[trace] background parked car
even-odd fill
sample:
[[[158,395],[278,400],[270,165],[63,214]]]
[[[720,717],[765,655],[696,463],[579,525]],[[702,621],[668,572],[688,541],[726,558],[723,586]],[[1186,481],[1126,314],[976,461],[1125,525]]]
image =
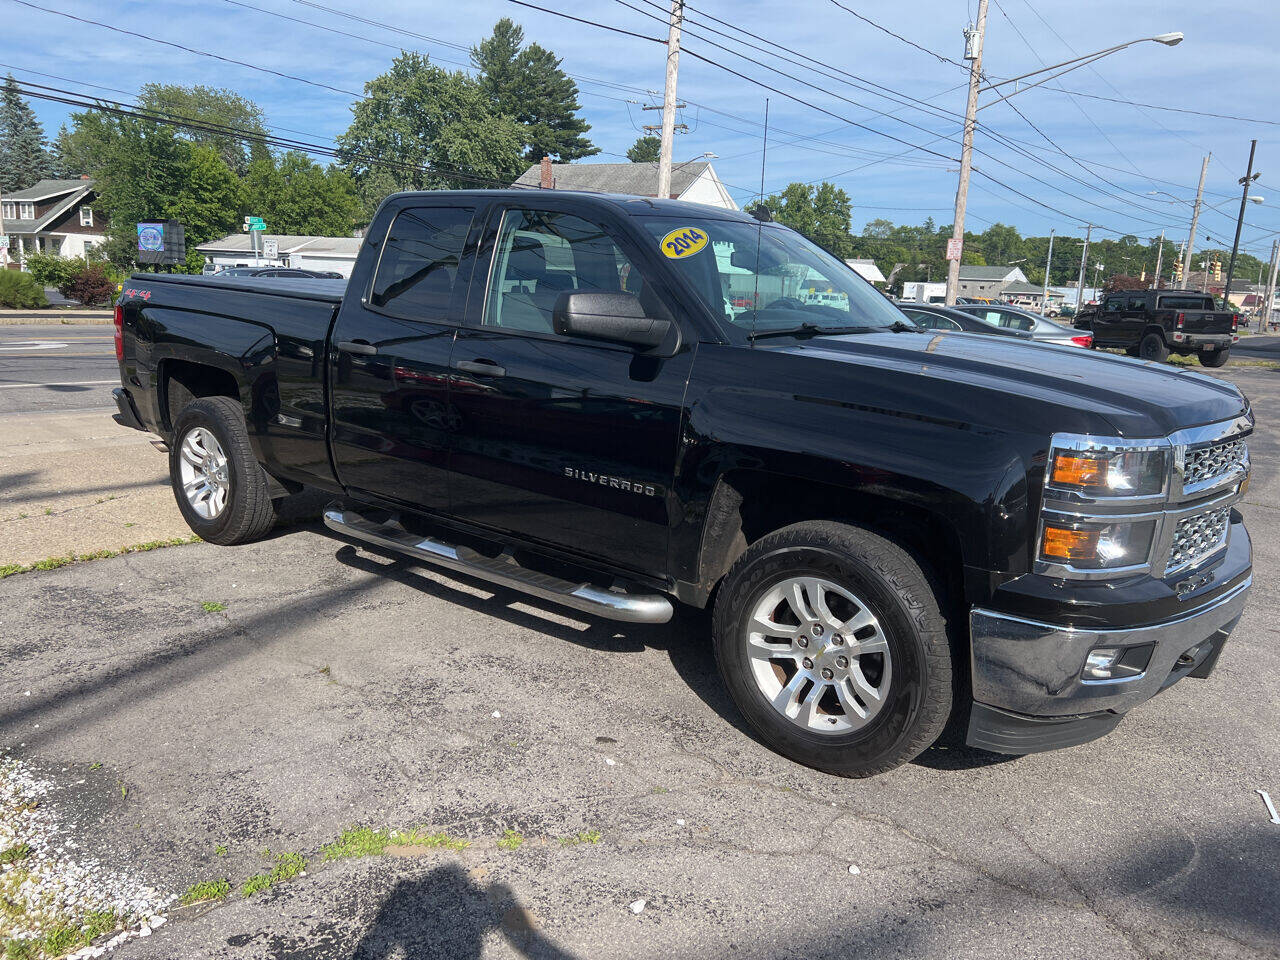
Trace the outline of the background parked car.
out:
[[[343,279],[343,275],[335,271],[318,271],[299,268],[271,267],[235,267],[222,269],[213,275],[220,277],[264,277],[287,278],[337,279]]]
[[[938,305],[927,305],[915,303],[898,303],[899,308],[917,325],[927,329],[946,331],[960,331],[1010,337],[1031,340],[1032,336],[1030,332],[1008,327],[997,326],[986,322],[966,312]]]
[[[996,326],[1029,332],[1036,341],[1071,345],[1088,348],[1093,344],[1091,335],[1054,322],[1035,314],[1009,306],[966,305],[957,305],[956,310],[966,312],[982,321]]]

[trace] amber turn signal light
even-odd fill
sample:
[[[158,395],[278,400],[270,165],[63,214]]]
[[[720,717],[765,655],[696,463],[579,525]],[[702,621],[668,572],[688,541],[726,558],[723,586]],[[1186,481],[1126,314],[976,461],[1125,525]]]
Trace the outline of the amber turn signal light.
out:
[[[1108,460],[1069,453],[1059,453],[1054,456],[1050,482],[1055,484],[1074,486],[1100,486],[1105,484],[1107,478]]]
[[[1051,560],[1065,562],[1092,560],[1096,557],[1100,532],[1096,530],[1074,530],[1069,528],[1045,525],[1041,550],[1042,557]]]

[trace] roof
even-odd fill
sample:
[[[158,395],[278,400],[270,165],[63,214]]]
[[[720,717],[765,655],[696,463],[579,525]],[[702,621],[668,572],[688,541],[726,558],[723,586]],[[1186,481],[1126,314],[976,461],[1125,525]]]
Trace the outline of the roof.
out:
[[[886,282],[886,279],[873,260],[852,258],[844,260],[844,263],[853,269],[869,282]]]
[[[1041,295],[1044,291],[1042,286],[1020,281],[1015,281],[1006,286],[1003,292],[1007,294]]]
[[[656,196],[659,163],[629,163],[571,163],[551,164],[552,183],[555,189],[626,194],[641,196]],[[671,194],[677,199],[712,165],[706,160],[672,165],[671,173]],[[519,187],[539,187],[541,183],[541,165],[533,164],[512,185]]]
[[[297,252],[304,252],[311,255],[355,259],[363,242],[363,238],[264,234],[262,240],[271,239],[277,241],[280,255],[284,256]],[[202,253],[220,253],[253,254],[253,248],[250,234],[241,232],[199,245],[195,248]]]
[[[1016,266],[984,266],[962,265],[959,272],[959,280],[1004,280],[1020,268]]]
[[[95,185],[93,179],[82,179],[78,178],[61,180],[41,180],[31,187],[23,190],[6,192],[2,198],[7,201],[36,201],[85,188],[91,188]]]

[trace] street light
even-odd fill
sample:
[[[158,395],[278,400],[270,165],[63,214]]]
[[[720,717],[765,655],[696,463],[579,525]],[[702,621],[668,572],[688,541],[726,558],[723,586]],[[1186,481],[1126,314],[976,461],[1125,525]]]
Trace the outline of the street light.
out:
[[[1010,93],[1000,95],[996,100],[990,101],[978,107],[978,110],[1004,100],[1023,91],[1037,86],[1124,49],[1145,42],[1153,42],[1172,47],[1183,41],[1184,37],[1183,32],[1170,32],[1144,38],[1140,38],[1056,64],[1044,67],[1015,77],[989,84],[981,89],[980,92],[993,91],[1009,84],[1016,84],[1025,79],[1054,71],[1060,71],[1023,87],[1017,87]]]

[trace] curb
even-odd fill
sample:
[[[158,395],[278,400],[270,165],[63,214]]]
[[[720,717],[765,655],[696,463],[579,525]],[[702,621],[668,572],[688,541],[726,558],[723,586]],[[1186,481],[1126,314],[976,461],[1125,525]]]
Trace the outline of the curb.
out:
[[[18,311],[0,311],[0,326],[24,325],[110,325],[113,321],[113,314],[108,311],[46,312],[36,313],[26,313]]]

